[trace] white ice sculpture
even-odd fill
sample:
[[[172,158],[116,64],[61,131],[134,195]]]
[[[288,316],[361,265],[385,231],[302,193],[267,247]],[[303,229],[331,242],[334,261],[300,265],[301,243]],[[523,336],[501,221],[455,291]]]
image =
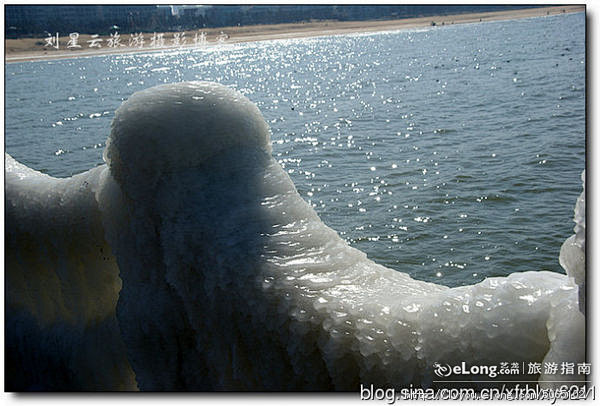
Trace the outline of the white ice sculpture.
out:
[[[492,365],[563,360],[577,363],[584,360],[584,316],[580,311],[577,285],[582,286],[584,255],[560,254],[571,276],[548,272],[525,272],[487,279],[475,285],[452,288],[412,279],[406,274],[375,264],[362,252],[351,247],[320,220],[314,210],[300,197],[289,177],[271,155],[269,129],[257,107],[241,94],[215,83],[193,82],[158,86],[135,94],[117,110],[105,152],[106,164],[68,179],[49,178],[6,157],[6,281],[7,389],[208,390],[358,390],[359,385],[440,387],[447,378],[436,375],[434,365]],[[584,235],[580,228],[572,244],[582,247]],[[460,377],[466,379],[494,381],[488,376]],[[510,379],[531,380],[533,376],[521,374]]]

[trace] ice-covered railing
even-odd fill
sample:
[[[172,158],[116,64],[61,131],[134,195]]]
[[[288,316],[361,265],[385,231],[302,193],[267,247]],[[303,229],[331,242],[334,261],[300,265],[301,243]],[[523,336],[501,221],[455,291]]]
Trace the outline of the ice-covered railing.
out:
[[[584,362],[584,316],[579,310],[578,287],[568,276],[550,272],[529,272],[488,279],[475,285],[452,288],[415,280],[407,275],[373,263],[363,253],[347,245],[299,195],[289,177],[271,156],[268,127],[255,105],[239,93],[213,83],[197,82],[158,86],[135,94],[117,110],[105,153],[106,164],[68,179],[55,179],[32,170],[7,157],[6,180],[6,294],[7,389],[274,390],[358,390],[360,384],[391,387],[452,385],[443,380],[470,379],[475,386],[494,384],[493,376],[436,376],[434,365],[499,365],[506,362],[522,364],[547,362]],[[539,378],[542,385],[553,385],[558,380],[583,380],[584,376],[540,375],[523,370],[509,379],[530,381]],[[579,285],[582,268],[570,253],[562,261]],[[583,247],[576,236],[574,246]]]
[[[583,185],[583,190],[578,198],[576,203],[574,220],[576,224],[574,228],[575,234],[566,240],[561,248],[559,260],[561,265],[565,270],[569,276],[573,278],[579,289],[579,308],[585,315],[585,283],[586,277],[585,273],[586,267],[585,244],[586,229],[585,204],[585,170],[581,177]]]

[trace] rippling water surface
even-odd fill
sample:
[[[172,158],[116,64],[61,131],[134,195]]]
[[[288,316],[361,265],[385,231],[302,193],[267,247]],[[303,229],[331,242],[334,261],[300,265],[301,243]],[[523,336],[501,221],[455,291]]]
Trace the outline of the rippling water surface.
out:
[[[115,109],[133,92],[159,84],[188,80],[217,81],[236,88],[257,103],[271,127],[274,154],[295,183],[300,194],[313,205],[325,223],[375,261],[421,279],[453,286],[475,283],[488,276],[505,275],[516,271],[547,270],[562,272],[558,260],[560,245],[572,232],[573,207],[581,189],[580,174],[585,165],[585,15],[581,13],[531,19],[438,27],[416,30],[226,45],[190,50],[6,64],[5,108],[6,152],[27,165],[57,177],[70,176],[102,163],[102,152]]]

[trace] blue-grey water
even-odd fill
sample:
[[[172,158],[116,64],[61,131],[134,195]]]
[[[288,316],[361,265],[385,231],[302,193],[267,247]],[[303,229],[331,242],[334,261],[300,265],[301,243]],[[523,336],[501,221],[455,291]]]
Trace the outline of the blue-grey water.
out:
[[[102,153],[115,109],[133,92],[159,84],[188,80],[212,80],[237,88],[257,104],[271,127],[274,155],[290,175],[302,196],[313,205],[325,223],[373,260],[421,279],[453,286],[475,283],[488,276],[506,275],[516,271],[547,270],[563,272],[557,260],[562,242],[572,233],[574,204],[581,189],[580,175],[585,166],[585,14],[577,14],[391,32],[216,46],[190,50],[80,58],[5,65],[5,150],[22,163],[53,176],[65,177],[102,164]]]

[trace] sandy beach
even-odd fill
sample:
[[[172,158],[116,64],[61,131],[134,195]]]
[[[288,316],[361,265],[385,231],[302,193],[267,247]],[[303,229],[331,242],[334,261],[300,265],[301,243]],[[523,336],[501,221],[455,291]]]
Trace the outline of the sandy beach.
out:
[[[68,33],[59,33],[58,42],[55,35],[52,41],[48,38],[5,39],[5,63],[56,59],[111,54],[119,54],[139,52],[154,52],[181,48],[186,49],[207,46],[213,46],[220,43],[233,43],[311,37],[340,34],[397,30],[431,26],[442,28],[449,25],[547,16],[564,13],[585,12],[585,5],[567,5],[539,8],[481,13],[475,13],[391,20],[361,21],[322,21],[301,23],[211,28],[184,32],[144,33],[143,37],[126,34],[121,34],[117,37],[105,36],[79,35],[76,44],[80,47],[74,47]]]

